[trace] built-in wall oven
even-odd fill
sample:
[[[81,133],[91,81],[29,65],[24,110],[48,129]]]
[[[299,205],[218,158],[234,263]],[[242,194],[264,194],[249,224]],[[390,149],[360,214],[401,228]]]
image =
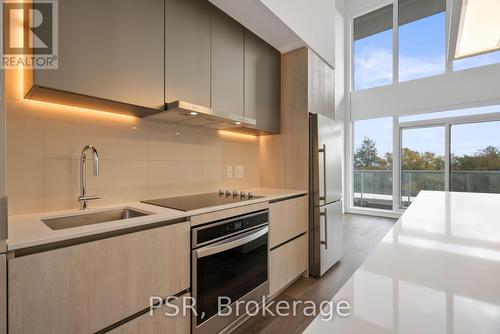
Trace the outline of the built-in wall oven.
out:
[[[268,276],[268,209],[237,217],[204,225],[192,229],[192,294],[196,301],[196,313],[192,317],[192,325],[193,333],[218,333],[245,316],[245,306],[254,306],[262,301],[269,291]]]

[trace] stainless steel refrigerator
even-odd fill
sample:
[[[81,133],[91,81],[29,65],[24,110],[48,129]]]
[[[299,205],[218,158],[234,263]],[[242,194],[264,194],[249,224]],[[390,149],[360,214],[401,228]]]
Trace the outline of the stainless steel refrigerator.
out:
[[[309,161],[310,167],[309,175],[310,193],[310,253],[310,275],[321,276],[342,258],[343,249],[342,195],[342,124],[320,115],[310,114],[309,118],[310,138],[310,157]]]

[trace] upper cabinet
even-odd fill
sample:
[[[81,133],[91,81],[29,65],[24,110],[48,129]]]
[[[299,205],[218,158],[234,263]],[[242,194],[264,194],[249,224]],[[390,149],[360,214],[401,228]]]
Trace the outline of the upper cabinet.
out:
[[[33,86],[28,94],[30,98],[52,102],[95,108],[106,111],[121,112],[128,110],[138,115],[146,114],[148,109],[163,109],[164,99],[164,0],[105,0],[65,0],[58,3],[59,19],[59,54],[58,58],[59,68],[55,70],[34,70]]]
[[[165,44],[166,48],[165,69],[165,102],[185,101],[210,108],[210,92],[211,20],[211,4],[206,0],[166,0]]]
[[[25,82],[28,89],[25,97],[37,100],[110,112],[129,114],[141,117],[146,116],[171,122],[181,122],[186,125],[206,126],[236,130],[243,126],[248,126],[243,130],[258,134],[278,133],[280,128],[280,53],[229,16],[206,0],[85,0],[64,0],[59,3],[59,68],[55,70],[34,70],[32,79]],[[188,108],[195,108],[198,115],[191,115]]]
[[[244,101],[244,28],[230,17],[215,7],[213,5],[211,13],[212,22],[211,35],[212,42],[211,53],[211,86],[212,108],[216,114],[226,114],[237,115],[243,117]]]
[[[270,133],[279,133],[280,129],[280,64],[281,56],[280,52],[249,31],[245,31],[245,69],[244,73],[245,79],[244,112],[244,116],[252,119],[256,119],[256,126],[253,128]]]
[[[309,112],[311,113],[320,114],[331,119],[335,119],[335,93],[334,88],[335,82],[334,69],[321,59],[317,54],[310,50],[308,50],[308,62],[309,84],[308,92],[309,96]]]

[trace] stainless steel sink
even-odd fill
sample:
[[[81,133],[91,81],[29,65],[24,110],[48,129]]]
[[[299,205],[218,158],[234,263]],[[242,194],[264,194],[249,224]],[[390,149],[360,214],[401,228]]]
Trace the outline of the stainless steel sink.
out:
[[[98,212],[88,213],[84,213],[76,215],[55,218],[51,218],[42,220],[43,223],[53,230],[59,230],[82,226],[90,225],[113,221],[138,217],[149,215],[150,214],[132,209],[126,208],[124,209],[120,209]]]

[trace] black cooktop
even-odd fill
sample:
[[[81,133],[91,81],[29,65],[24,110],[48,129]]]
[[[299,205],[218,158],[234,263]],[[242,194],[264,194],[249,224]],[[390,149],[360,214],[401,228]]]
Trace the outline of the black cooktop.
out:
[[[208,193],[206,194],[202,194],[183,196],[179,197],[165,198],[142,201],[144,203],[183,211],[187,211],[209,207],[221,205],[238,202],[247,201],[253,199],[261,198],[264,196],[255,196],[251,197],[245,196],[237,196],[215,193]]]

